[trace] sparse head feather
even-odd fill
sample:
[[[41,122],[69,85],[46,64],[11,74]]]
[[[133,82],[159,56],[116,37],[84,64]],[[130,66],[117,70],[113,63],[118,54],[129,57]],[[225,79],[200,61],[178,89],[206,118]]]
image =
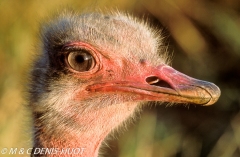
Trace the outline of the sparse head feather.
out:
[[[161,63],[167,63],[166,53],[163,49],[162,42],[162,36],[156,31],[143,22],[126,14],[124,14],[117,12],[119,13],[111,13],[110,15],[106,15],[98,13],[87,13],[79,15],[72,13],[65,13],[61,15],[55,20],[46,25],[42,32],[43,36],[45,49],[52,53],[56,51],[56,49],[61,49],[64,44],[75,41],[79,41],[86,42],[95,47],[103,52],[110,52],[115,55],[119,55],[123,57],[129,58],[134,57],[150,60],[153,65],[158,65]]]

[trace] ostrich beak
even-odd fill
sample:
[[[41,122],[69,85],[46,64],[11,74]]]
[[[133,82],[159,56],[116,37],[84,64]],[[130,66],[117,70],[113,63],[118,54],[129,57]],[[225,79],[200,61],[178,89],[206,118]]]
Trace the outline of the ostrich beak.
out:
[[[157,67],[156,76],[151,76],[146,78],[146,82],[148,82],[148,84],[152,86],[156,86],[156,91],[154,91],[158,93],[162,93],[166,96],[165,101],[175,102],[182,103],[189,103],[203,105],[211,105],[215,103],[218,99],[220,96],[220,89],[214,84],[209,82],[196,79],[188,76],[180,72],[179,72],[171,67],[166,65],[162,65]]]
[[[184,74],[179,72],[171,67],[166,65],[161,65],[155,68],[148,69],[148,72],[144,72],[147,74],[142,74],[139,76],[132,74],[132,76],[128,77],[121,81],[115,81],[99,83],[92,85],[88,86],[88,91],[92,91],[96,92],[100,91],[103,92],[126,93],[133,95],[136,101],[157,101],[179,103],[187,103],[201,105],[210,105],[215,103],[218,99],[221,93],[219,88],[215,84],[208,82],[192,78]]]

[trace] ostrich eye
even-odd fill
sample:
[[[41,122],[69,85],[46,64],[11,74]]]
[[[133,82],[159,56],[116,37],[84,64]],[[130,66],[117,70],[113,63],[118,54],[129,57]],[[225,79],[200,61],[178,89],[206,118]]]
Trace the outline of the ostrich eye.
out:
[[[79,50],[77,51],[73,51],[68,54],[67,61],[70,67],[75,70],[81,72],[87,71],[91,69],[94,66],[95,62],[91,54],[86,50]]]

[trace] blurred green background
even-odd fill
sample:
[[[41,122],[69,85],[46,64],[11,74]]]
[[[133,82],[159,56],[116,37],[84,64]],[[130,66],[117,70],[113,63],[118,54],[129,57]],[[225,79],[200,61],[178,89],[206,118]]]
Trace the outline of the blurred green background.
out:
[[[115,138],[109,141],[108,146],[103,148],[104,156],[113,157],[240,157],[240,151],[240,40],[240,0],[234,0],[146,0],[74,0],[53,0],[49,1],[41,0],[0,0],[0,149],[13,147],[20,148],[27,148],[31,147],[31,122],[29,110],[23,105],[27,103],[24,100],[26,91],[27,73],[38,42],[38,31],[42,21],[63,8],[72,8],[80,12],[95,10],[100,8],[104,11],[117,9],[121,11],[126,11],[135,16],[147,19],[156,28],[162,30],[168,50],[173,54],[173,61],[172,66],[176,69],[193,77],[213,82],[221,88],[222,94],[218,102],[212,106],[206,107],[201,107],[192,105],[188,106],[181,106],[151,105],[147,106],[138,121],[129,127],[129,130],[124,132]],[[22,156],[20,155],[2,155],[0,152],[0,156]]]

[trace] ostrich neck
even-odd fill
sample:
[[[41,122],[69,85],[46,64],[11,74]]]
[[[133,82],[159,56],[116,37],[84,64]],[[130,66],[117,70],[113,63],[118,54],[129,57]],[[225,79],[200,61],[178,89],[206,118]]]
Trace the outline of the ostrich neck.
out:
[[[36,116],[34,122],[35,137],[33,154],[35,150],[35,155],[31,156],[42,156],[57,157],[61,152],[61,156],[70,156],[93,157],[97,157],[102,142],[109,133],[120,124],[130,116],[134,113],[135,105],[128,103],[123,104],[119,104],[107,106],[106,107],[90,111],[80,116],[73,117],[69,120],[69,124],[61,125],[61,120],[57,122],[56,120],[60,120],[55,117],[49,118],[46,122],[38,120],[42,118]],[[52,151],[50,154],[43,152],[43,156],[39,154],[40,149],[46,149],[46,148],[50,149],[51,148],[58,151],[55,155]],[[62,153],[68,149],[69,149],[70,153]],[[48,117],[45,115],[41,115],[41,117]],[[76,123],[71,123],[76,120],[77,119]],[[74,149],[77,154],[73,153]]]
[[[106,133],[101,136],[100,136],[96,134],[88,135],[88,133],[87,132],[75,133],[71,133],[67,131],[63,131],[58,134],[62,134],[62,136],[56,137],[44,134],[43,131],[35,140],[34,149],[32,153],[36,155],[33,156],[42,156],[57,157],[61,155],[61,156],[66,157],[72,156],[91,157],[97,157],[98,153],[101,143],[104,139],[104,138],[107,134]],[[58,152],[53,152],[49,153],[45,151],[48,149],[53,150]]]

